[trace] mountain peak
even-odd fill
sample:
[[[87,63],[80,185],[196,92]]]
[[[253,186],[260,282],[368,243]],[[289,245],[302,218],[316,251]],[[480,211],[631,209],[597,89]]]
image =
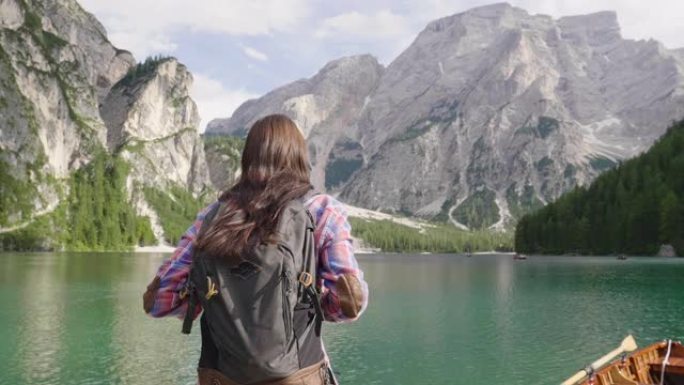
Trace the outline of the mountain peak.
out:
[[[378,66],[380,65],[376,58],[373,55],[367,54],[348,56],[336,59],[328,62],[319,72],[321,74],[349,67],[366,66]]]
[[[498,15],[513,9],[514,7],[510,4],[506,2],[500,2],[481,6],[472,8],[462,13],[469,14],[485,16]]]
[[[283,112],[293,117],[308,137],[313,167],[312,178],[317,187],[339,193],[342,200],[367,208],[431,217],[471,228],[504,227],[529,210],[533,210],[578,185],[585,184],[604,170],[648,147],[670,121],[684,116],[684,81],[678,73],[683,66],[671,59],[683,56],[680,51],[668,51],[656,43],[622,40],[615,11],[555,19],[547,15],[533,14],[504,2],[476,8],[431,22],[396,59],[382,71],[371,56],[348,57],[328,63],[315,77],[292,83],[238,108],[231,120],[212,127],[211,133],[243,133],[257,117],[269,112]]]
[[[524,10],[514,7],[509,4],[504,2],[505,3],[497,3],[473,8],[466,11],[455,14],[431,21],[426,27],[425,31],[439,32],[455,25],[463,24],[466,19],[472,19],[488,21],[496,21],[501,19],[512,12],[522,12],[522,14],[527,15],[527,14]]]
[[[558,24],[563,32],[567,33],[569,37],[582,38],[591,43],[603,43],[607,41],[621,39],[620,27],[616,12],[612,11],[603,11],[584,15],[569,16],[563,17],[558,20]]]
[[[561,23],[564,23],[568,25],[579,25],[599,27],[600,26],[607,27],[619,27],[618,17],[616,12],[611,10],[607,10],[581,15],[575,15],[562,17],[557,20]]]

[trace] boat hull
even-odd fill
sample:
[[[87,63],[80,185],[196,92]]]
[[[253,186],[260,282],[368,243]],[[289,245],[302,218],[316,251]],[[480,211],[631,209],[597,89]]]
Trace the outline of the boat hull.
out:
[[[578,384],[585,385],[648,385],[661,383],[661,373],[665,375],[662,385],[684,385],[684,346],[678,342],[672,342],[668,361],[663,372],[663,362],[668,350],[668,341],[656,343],[614,361],[604,368],[591,375],[585,380]]]

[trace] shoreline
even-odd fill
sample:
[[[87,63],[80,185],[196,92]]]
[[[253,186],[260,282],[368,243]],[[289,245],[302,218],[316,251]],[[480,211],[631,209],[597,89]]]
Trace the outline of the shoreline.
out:
[[[22,251],[0,250],[0,255],[5,254],[56,254],[73,253],[78,254],[91,253],[96,254],[105,253],[133,253],[148,254],[159,253],[170,254],[175,251],[175,247],[167,245],[136,247],[129,251],[115,250],[87,250],[73,251],[61,250],[26,250]],[[377,250],[373,249],[363,248],[364,249],[353,250],[355,254],[364,256],[376,254],[377,255],[400,255],[417,257],[434,255],[451,256],[464,256],[468,253],[426,252],[398,252]],[[547,258],[578,258],[576,259],[589,258],[616,259],[616,255],[541,255],[531,254],[530,256]],[[672,257],[668,256],[646,255],[625,255],[629,258],[637,258],[672,260],[680,259],[684,261],[684,257],[676,256]],[[506,256],[512,256],[517,253],[511,252],[483,251],[469,253],[473,256],[491,255]]]
[[[353,250],[355,254],[365,255],[374,254],[389,254],[422,255],[438,255],[442,254],[461,255],[468,254],[463,252],[462,253],[416,252],[386,252],[379,249],[365,248]],[[134,248],[133,252],[138,253],[171,253],[175,251],[175,247],[167,245],[158,245],[156,246],[145,246],[141,247],[139,246]],[[470,253],[474,256],[481,255],[490,255],[494,254],[501,255],[514,255],[514,252],[481,251]]]
[[[414,252],[403,252],[387,251],[383,251],[379,249],[370,249],[365,248],[353,250],[355,254],[389,254],[412,255],[420,256],[423,255],[465,255],[469,253],[463,252],[458,253],[444,252],[422,252],[418,251]],[[483,255],[515,255],[515,252],[509,252],[487,251],[479,251],[470,253],[472,256]]]
[[[168,245],[158,245],[154,246],[136,246],[133,251],[133,252],[138,253],[172,253],[174,252],[176,248],[172,246]]]

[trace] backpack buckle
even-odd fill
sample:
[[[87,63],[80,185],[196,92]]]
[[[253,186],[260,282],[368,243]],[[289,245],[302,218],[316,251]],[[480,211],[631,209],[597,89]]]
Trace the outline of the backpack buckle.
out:
[[[301,284],[308,288],[308,287],[312,285],[313,281],[313,277],[310,273],[306,272],[301,272],[298,279]]]
[[[207,300],[211,299],[214,295],[218,294],[218,289],[217,291],[216,286],[209,276],[207,276],[207,292],[205,296],[206,300]]]
[[[188,287],[186,286],[184,286],[181,291],[180,291],[178,295],[180,300],[184,300],[187,295],[188,295],[189,291]]]

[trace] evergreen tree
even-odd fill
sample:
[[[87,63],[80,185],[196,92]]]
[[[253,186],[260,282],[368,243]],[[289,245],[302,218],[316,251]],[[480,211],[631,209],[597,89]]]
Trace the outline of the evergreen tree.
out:
[[[649,255],[656,252],[660,244],[672,244],[680,254],[684,253],[684,152],[684,121],[676,124],[647,152],[638,157],[623,163],[599,177],[587,188],[577,188],[560,197],[557,201],[520,219],[516,230],[515,243],[517,251],[532,253],[557,253],[578,252],[603,255],[613,253],[623,253]]]

